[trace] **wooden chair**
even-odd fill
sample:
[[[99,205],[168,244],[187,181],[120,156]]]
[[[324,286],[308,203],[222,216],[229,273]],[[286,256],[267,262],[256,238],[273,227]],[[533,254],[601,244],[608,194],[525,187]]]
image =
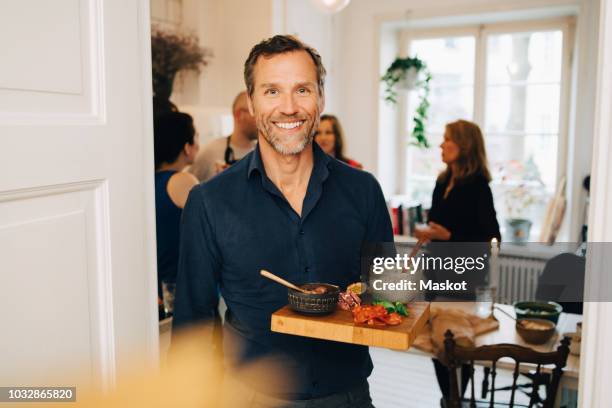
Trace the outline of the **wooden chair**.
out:
[[[530,376],[532,380],[529,407],[553,407],[559,386],[560,380],[568,357],[570,338],[564,338],[555,352],[538,352],[532,349],[512,344],[500,344],[469,348],[457,346],[451,331],[447,330],[445,334],[445,352],[440,360],[449,368],[450,386],[450,392],[448,400],[444,401],[447,408],[474,407],[493,407],[504,406],[515,407],[515,392],[519,388],[518,381],[520,364],[528,363],[536,365],[536,372]],[[515,362],[512,386],[504,389],[511,390],[510,402],[501,403],[495,401],[495,389],[496,367],[498,360],[504,357],[511,357]],[[491,389],[488,388],[488,373],[483,384],[482,399],[490,392],[490,401],[477,400],[475,396],[474,375],[474,361],[483,361],[490,362],[491,366],[488,372],[491,376]],[[469,399],[460,397],[457,370],[463,364],[471,365],[471,370],[469,384],[471,388],[471,395]],[[550,375],[541,372],[542,365],[555,365]],[[542,399],[538,392],[541,386],[545,386],[546,394]]]

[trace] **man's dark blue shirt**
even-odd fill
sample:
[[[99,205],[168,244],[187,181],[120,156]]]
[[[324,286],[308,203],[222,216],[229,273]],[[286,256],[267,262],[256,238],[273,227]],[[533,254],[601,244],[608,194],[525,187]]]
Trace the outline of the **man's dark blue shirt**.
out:
[[[367,347],[274,333],[270,329],[270,314],[287,304],[287,288],[260,276],[260,269],[266,269],[294,283],[321,282],[332,283],[344,288],[349,284],[360,280],[362,247],[367,243],[393,242],[389,215],[380,186],[371,174],[355,169],[327,155],[313,142],[313,167],[303,204],[301,218],[292,208],[279,190],[266,175],[259,147],[223,173],[192,190],[183,212],[174,322],[175,327],[214,318],[219,288],[228,308],[224,333],[224,344],[240,341],[243,346],[238,350],[226,348],[225,353],[239,352],[238,360],[246,361],[262,356],[279,355],[296,382],[296,389],[287,392],[286,398],[309,399],[344,391],[363,382],[371,374],[372,364]]]

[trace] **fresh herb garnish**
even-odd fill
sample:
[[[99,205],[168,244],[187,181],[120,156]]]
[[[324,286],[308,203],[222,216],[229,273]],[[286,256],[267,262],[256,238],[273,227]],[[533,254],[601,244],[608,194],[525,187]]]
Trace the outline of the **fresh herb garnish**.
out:
[[[408,316],[408,311],[406,307],[403,303],[398,301],[394,303],[387,301],[380,300],[376,300],[371,303],[374,305],[381,305],[386,309],[388,313],[397,313],[403,316]]]

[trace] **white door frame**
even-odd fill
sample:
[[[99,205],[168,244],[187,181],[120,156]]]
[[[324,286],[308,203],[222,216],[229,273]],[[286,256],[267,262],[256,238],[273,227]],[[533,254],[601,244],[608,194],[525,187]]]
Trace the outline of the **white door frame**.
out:
[[[591,175],[591,203],[589,217],[589,242],[612,242],[612,216],[609,211],[612,205],[612,132],[612,0],[600,0],[600,11],[596,98],[593,145],[593,159]],[[607,407],[612,399],[612,350],[609,346],[609,342],[612,337],[612,302],[586,302],[585,306],[579,389],[579,407]],[[586,299],[605,299],[606,294],[610,294],[612,287],[612,280],[609,275],[609,265],[605,264],[603,251],[595,251],[594,256],[588,256],[586,278]]]
[[[143,148],[145,159],[145,168],[142,170],[145,176],[145,183],[143,187],[143,194],[149,199],[145,201],[145,205],[143,241],[146,258],[145,267],[148,272],[146,285],[150,294],[148,315],[144,316],[149,333],[148,338],[149,342],[146,346],[146,355],[152,367],[159,368],[159,317],[157,303],[157,288],[158,284],[157,273],[156,227],[155,198],[155,185],[153,168],[154,158],[153,115],[153,108],[151,38],[151,23],[150,0],[138,0],[140,44],[142,79],[142,127],[145,134],[150,136],[143,139]]]

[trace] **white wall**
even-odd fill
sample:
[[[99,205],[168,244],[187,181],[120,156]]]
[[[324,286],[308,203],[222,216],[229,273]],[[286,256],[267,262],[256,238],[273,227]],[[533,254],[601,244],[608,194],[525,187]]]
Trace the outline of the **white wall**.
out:
[[[316,10],[309,0],[283,0],[284,8],[284,22],[279,33],[296,35],[303,41],[317,50],[321,56],[322,60],[327,72],[325,91],[326,95],[326,113],[338,114],[336,93],[339,73],[337,67],[337,42],[340,34],[337,24],[338,17],[334,15],[326,15]]]

